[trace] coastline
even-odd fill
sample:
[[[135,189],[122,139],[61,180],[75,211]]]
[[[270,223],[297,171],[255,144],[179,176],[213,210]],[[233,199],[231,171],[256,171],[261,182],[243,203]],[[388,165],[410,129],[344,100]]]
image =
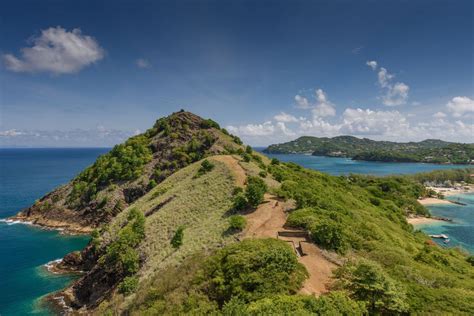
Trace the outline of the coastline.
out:
[[[419,216],[421,217],[410,217],[406,218],[407,222],[410,224],[414,226],[425,225],[430,225],[437,224],[445,222],[451,222],[450,220],[437,218],[435,217],[425,217]]]
[[[86,227],[65,222],[47,219],[41,218],[36,218],[28,217],[20,215],[15,215],[10,217],[6,218],[0,220],[8,224],[21,224],[35,226],[47,230],[55,230],[60,232],[60,234],[73,236],[78,235],[90,235],[94,229],[90,227]]]

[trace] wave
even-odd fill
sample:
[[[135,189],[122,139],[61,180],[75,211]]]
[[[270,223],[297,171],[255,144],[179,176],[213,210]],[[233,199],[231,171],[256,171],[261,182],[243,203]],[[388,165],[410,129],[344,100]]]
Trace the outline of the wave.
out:
[[[62,258],[58,258],[60,259],[56,259],[48,262],[49,263],[44,264],[44,266],[49,272],[56,273],[53,270],[54,266],[62,262]]]
[[[8,225],[22,224],[27,225],[33,225],[33,222],[28,221],[24,221],[8,219],[0,219],[0,222],[6,223]]]

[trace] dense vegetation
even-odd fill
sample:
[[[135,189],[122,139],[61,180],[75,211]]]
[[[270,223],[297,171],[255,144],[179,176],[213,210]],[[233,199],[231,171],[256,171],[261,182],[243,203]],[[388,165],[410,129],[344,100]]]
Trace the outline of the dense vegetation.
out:
[[[340,288],[348,291],[353,299],[364,302],[369,310],[374,313],[401,313],[406,310],[412,313],[437,314],[469,314],[474,307],[474,270],[468,261],[466,254],[460,249],[443,249],[432,244],[425,234],[416,231],[404,220],[407,212],[423,213],[425,209],[416,202],[417,194],[424,194],[422,186],[408,177],[388,177],[378,178],[367,176],[344,176],[336,177],[305,169],[291,163],[270,166],[269,170],[275,178],[282,182],[281,188],[274,191],[282,197],[296,199],[297,209],[290,214],[287,221],[288,225],[305,229],[309,232],[314,242],[324,248],[348,255],[352,260],[348,261],[339,274]],[[375,296],[371,295],[371,289],[376,292]]]
[[[327,296],[316,298],[312,296],[294,295],[301,286],[307,275],[305,268],[299,263],[292,249],[284,242],[274,239],[251,239],[227,246],[205,259],[200,255],[193,256],[179,268],[171,268],[165,273],[156,276],[152,283],[138,290],[138,298],[131,308],[131,315],[185,314],[246,315],[317,315],[340,314],[363,315],[366,307],[349,298],[347,292],[335,292]]]
[[[445,142],[440,140],[428,140],[417,142],[400,143],[384,141],[376,141],[364,138],[362,139],[350,136],[340,136],[332,138],[323,137],[323,138],[304,136],[286,143],[271,145],[263,151],[267,153],[309,153],[319,156],[349,157],[355,160],[397,162],[422,162],[443,163],[466,164],[474,161],[474,144],[461,144]]]
[[[108,153],[99,157],[94,164],[83,171],[79,175],[75,180],[73,185],[73,189],[68,199],[73,202],[79,199],[87,202],[94,198],[98,190],[114,182],[132,180],[138,177],[142,174],[144,166],[152,160],[152,153],[149,147],[149,139],[142,135],[128,139],[124,144],[117,145]]]

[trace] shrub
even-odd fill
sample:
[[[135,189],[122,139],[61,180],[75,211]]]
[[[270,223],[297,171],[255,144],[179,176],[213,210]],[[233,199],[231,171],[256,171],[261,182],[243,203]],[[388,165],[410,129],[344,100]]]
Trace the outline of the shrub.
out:
[[[138,285],[139,281],[137,277],[133,276],[127,276],[129,277],[125,277],[123,281],[119,284],[119,292],[126,295],[130,294],[134,292],[135,292],[138,287]]]
[[[156,188],[157,182],[153,179],[149,181],[148,185],[148,189],[150,189],[150,190],[154,188],[155,186]]]
[[[472,255],[470,256],[468,256],[466,260],[467,260],[467,262],[471,264],[473,267],[474,265],[474,256]]]
[[[267,186],[264,181],[260,178],[252,176],[251,176],[247,178],[247,185],[245,194],[248,204],[252,207],[256,207],[263,202],[264,198],[264,195],[267,190]]]
[[[260,177],[265,178],[267,177],[267,172],[265,171],[260,171],[259,174]]]
[[[211,299],[217,301],[221,306],[232,298],[248,302],[262,298],[270,294],[288,294],[295,293],[301,286],[308,274],[304,267],[298,261],[292,248],[283,241],[271,238],[266,239],[247,239],[239,243],[229,245],[219,251],[208,259],[200,276],[205,291]]]
[[[140,257],[136,248],[145,237],[145,218],[142,212],[133,207],[129,213],[127,218],[128,222],[118,233],[118,238],[109,244],[106,249],[105,255],[98,261],[106,266],[107,270],[128,276],[138,271],[140,262]]]
[[[347,264],[337,271],[337,275],[340,279],[339,284],[350,292],[352,297],[356,299],[367,303],[369,314],[400,314],[408,311],[405,292],[397,282],[387,275],[379,265],[369,260],[361,260],[355,265],[351,264]]]
[[[271,163],[271,165],[279,165],[280,163],[280,161],[278,159],[274,158],[272,158]]]
[[[250,162],[251,158],[251,156],[250,155],[246,153],[242,153],[241,156],[244,162]]]
[[[212,170],[215,166],[215,165],[206,159],[202,161],[201,166],[198,171],[197,174],[198,177]]]
[[[247,222],[245,218],[246,217],[244,217],[240,215],[234,215],[229,217],[229,228],[232,230],[238,231],[242,231],[245,227]]]
[[[240,192],[236,194],[233,199],[233,209],[236,211],[241,211],[246,209],[248,205],[248,203],[244,193]]]
[[[332,220],[324,220],[314,225],[314,226],[311,230],[312,239],[319,245],[327,249],[336,251],[340,253],[344,253],[347,249],[347,243],[345,234],[342,225]]]
[[[253,151],[251,146],[247,145],[245,151],[246,153],[250,155],[250,153],[251,155]]]
[[[183,244],[184,232],[184,227],[182,226],[180,226],[176,231],[171,241],[171,246],[172,244],[173,248],[177,249]]]
[[[206,119],[208,120],[203,120],[200,125],[202,129],[203,128],[207,129],[211,128],[220,129],[220,128],[219,124],[211,119]]]

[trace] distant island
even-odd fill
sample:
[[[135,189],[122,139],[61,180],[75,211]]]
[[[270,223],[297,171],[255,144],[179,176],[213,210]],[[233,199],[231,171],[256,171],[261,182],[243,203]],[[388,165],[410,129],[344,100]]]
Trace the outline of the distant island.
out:
[[[365,138],[361,139],[353,136],[339,136],[331,138],[324,137],[303,136],[295,140],[289,142],[278,144],[274,144],[267,147],[263,152],[273,154],[311,154],[317,156],[340,157],[347,157],[356,160],[391,162],[415,162],[457,164],[470,164],[474,163],[474,144],[469,144],[448,142],[436,139],[429,139],[418,142],[408,142],[404,143],[385,141],[377,141]]]

